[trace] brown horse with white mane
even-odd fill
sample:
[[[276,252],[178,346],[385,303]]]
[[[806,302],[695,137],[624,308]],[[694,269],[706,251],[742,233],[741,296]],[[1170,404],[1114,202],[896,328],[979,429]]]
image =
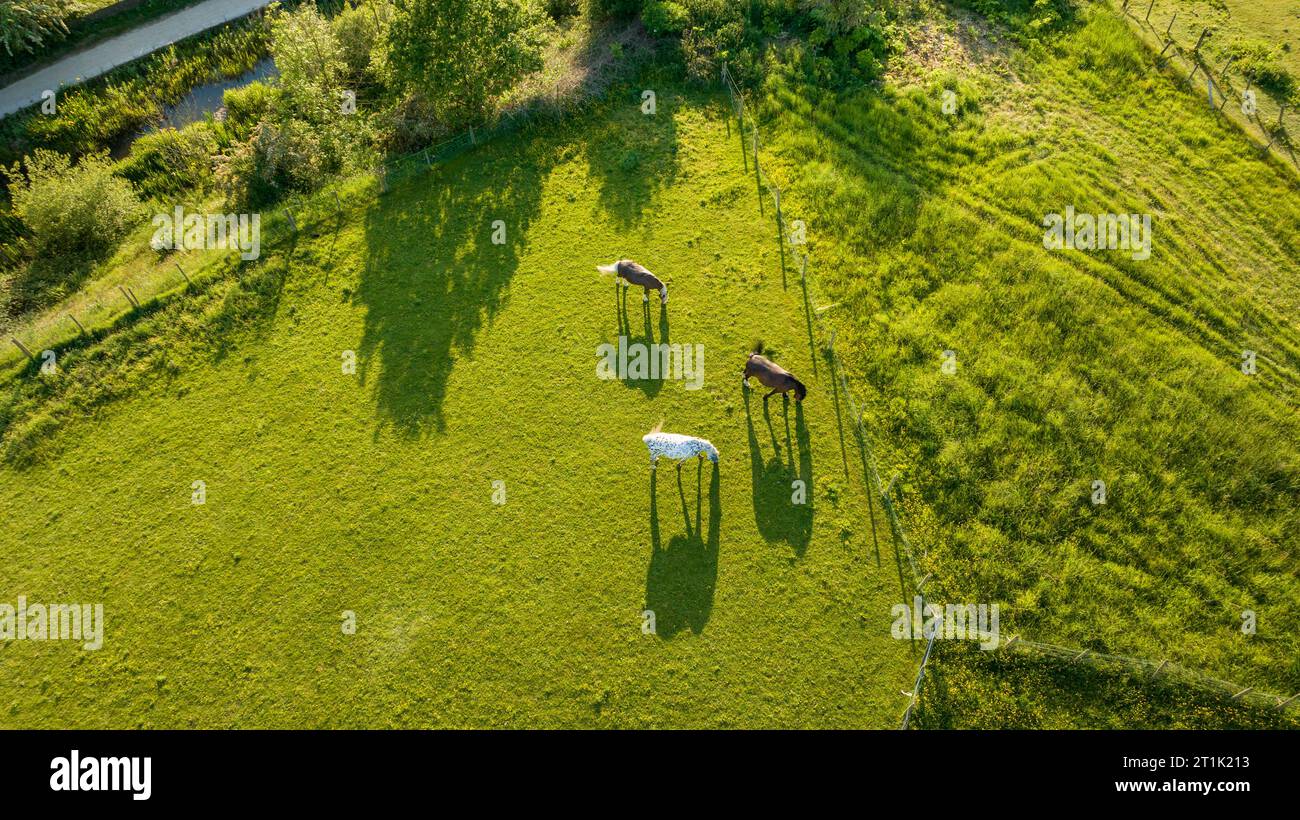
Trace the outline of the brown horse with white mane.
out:
[[[748,379],[754,377],[763,385],[772,389],[763,398],[765,402],[773,395],[779,392],[785,394],[793,390],[797,401],[801,402],[805,398],[807,391],[805,385],[783,368],[756,352],[748,355],[742,378],[742,387],[748,388]]]
[[[597,266],[597,270],[603,273],[612,274],[624,280],[625,286],[638,285],[644,288],[643,302],[649,302],[649,293],[652,288],[660,293],[661,303],[666,304],[668,297],[667,287],[660,279],[643,266],[631,260],[623,259],[609,265]]]

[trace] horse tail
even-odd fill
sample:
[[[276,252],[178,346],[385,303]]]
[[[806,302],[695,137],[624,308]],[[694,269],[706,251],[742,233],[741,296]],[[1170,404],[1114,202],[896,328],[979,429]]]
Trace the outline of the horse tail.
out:
[[[796,379],[792,379],[794,384],[795,392],[797,401],[802,401],[806,397],[807,389],[803,383]]]
[[[604,274],[615,275],[617,271],[617,263],[606,265],[600,265],[596,266],[597,270]]]

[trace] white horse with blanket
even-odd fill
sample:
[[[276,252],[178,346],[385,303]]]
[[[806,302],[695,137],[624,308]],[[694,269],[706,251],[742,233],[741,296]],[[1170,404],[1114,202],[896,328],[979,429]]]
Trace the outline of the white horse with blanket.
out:
[[[649,449],[651,470],[656,469],[659,457],[666,457],[675,461],[677,468],[681,468],[683,462],[692,457],[702,458],[707,456],[715,465],[719,460],[719,455],[715,446],[705,439],[686,435],[661,432],[660,426],[656,425],[654,429],[643,437],[643,441]]]

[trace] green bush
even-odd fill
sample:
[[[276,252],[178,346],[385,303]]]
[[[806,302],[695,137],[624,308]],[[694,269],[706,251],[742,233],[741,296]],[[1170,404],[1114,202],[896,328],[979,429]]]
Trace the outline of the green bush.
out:
[[[384,62],[385,50],[381,47],[385,40],[387,28],[386,23],[393,13],[386,2],[371,0],[353,7],[347,5],[330,21],[338,51],[345,65],[348,79],[354,82],[367,82],[379,73],[378,68]]]
[[[388,35],[389,62],[395,81],[406,91],[423,96],[442,125],[459,128],[488,114],[493,101],[513,87],[518,79],[542,67],[541,49],[544,19],[540,8],[507,0],[413,0],[396,13]]]
[[[231,157],[220,166],[218,175],[229,201],[238,207],[256,206],[274,201],[287,193],[311,191],[329,175],[338,171],[337,163],[315,127],[299,119],[288,119],[281,122],[262,121],[254,129],[251,139],[238,147]]]
[[[682,5],[672,0],[647,0],[642,13],[642,21],[648,31],[657,36],[680,32],[690,23],[689,14]]]
[[[1281,101],[1289,101],[1300,89],[1294,77],[1279,62],[1279,49],[1272,44],[1262,40],[1246,39],[1233,43],[1227,50],[1226,56],[1234,59],[1235,66],[1258,86]]]
[[[12,57],[17,53],[32,53],[43,47],[50,41],[64,38],[68,31],[65,21],[68,4],[62,0],[48,0],[44,2],[28,0],[24,2],[6,2],[0,5],[0,44],[4,47],[6,54]]]
[[[112,249],[140,216],[139,200],[128,182],[114,175],[106,152],[85,156],[75,167],[66,155],[38,148],[20,166],[16,165],[7,171],[14,212],[20,217],[30,233],[33,244],[38,253],[65,258],[95,258]]]
[[[278,97],[278,89],[260,81],[255,81],[241,88],[227,89],[223,95],[223,105],[226,110],[226,119],[224,124],[227,130],[236,140],[243,141],[250,137],[253,129],[273,108]]]
[[[212,157],[216,152],[216,139],[208,122],[198,122],[179,130],[168,128],[141,136],[133,144],[131,154],[118,166],[116,174],[132,182],[145,197],[152,198],[173,195],[188,190],[204,190],[213,179]]]

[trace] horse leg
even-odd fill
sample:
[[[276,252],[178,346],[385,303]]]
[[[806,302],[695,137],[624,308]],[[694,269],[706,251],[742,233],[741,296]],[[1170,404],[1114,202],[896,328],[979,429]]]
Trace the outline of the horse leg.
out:
[[[774,387],[769,393],[764,396],[764,402],[766,403],[769,398],[773,395],[777,393],[779,389]]]

